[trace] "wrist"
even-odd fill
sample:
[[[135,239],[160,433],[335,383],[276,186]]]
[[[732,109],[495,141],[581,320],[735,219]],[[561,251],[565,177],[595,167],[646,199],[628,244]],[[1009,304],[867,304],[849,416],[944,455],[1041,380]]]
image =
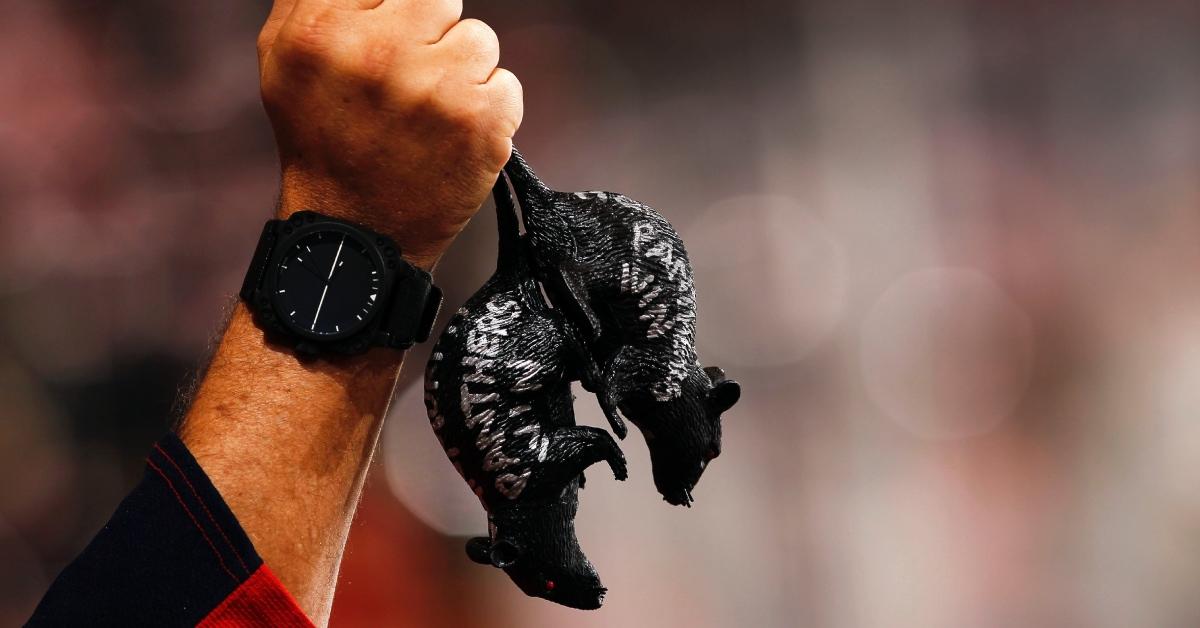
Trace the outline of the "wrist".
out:
[[[428,340],[443,296],[429,274],[399,257],[400,247],[386,236],[366,226],[361,214],[341,211],[337,217],[312,211],[295,211],[296,207],[284,204],[278,211],[282,219],[269,220],[263,227],[239,294],[270,339],[308,356],[358,355],[374,347],[398,350]]]
[[[329,181],[315,181],[284,176],[276,216],[283,220],[297,212],[307,210],[360,225],[392,239],[407,262],[426,271],[431,271],[461,228],[429,223],[429,211],[412,206],[413,201],[399,198],[401,194],[361,193]]]

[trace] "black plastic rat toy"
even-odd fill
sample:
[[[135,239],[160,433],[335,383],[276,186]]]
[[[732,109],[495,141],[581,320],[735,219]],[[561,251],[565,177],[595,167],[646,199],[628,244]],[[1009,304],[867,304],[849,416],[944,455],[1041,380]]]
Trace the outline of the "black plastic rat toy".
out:
[[[547,306],[529,266],[505,176],[500,177],[494,189],[500,236],[499,260],[495,274],[452,318],[435,346],[426,372],[425,399],[430,422],[451,461],[481,501],[488,514],[489,536],[470,539],[466,549],[471,560],[501,568],[527,594],[575,608],[592,609],[601,606],[606,589],[580,547],[573,527],[583,470],[598,461],[606,461],[620,481],[627,477],[625,458],[611,435],[602,429],[576,425],[570,388],[580,362],[578,341],[573,341],[562,317]]]
[[[555,191],[543,184],[516,150],[505,167],[518,199],[536,271],[556,307],[564,312],[585,344],[589,362],[581,377],[585,388],[595,393],[614,431],[623,438],[626,431],[618,410],[641,429],[650,451],[655,485],[668,503],[691,505],[691,492],[709,462],[721,453],[721,414],[738,402],[741,387],[717,367],[701,368],[695,349],[696,302],[690,263],[679,235],[656,210],[622,195],[602,191],[567,193]]]

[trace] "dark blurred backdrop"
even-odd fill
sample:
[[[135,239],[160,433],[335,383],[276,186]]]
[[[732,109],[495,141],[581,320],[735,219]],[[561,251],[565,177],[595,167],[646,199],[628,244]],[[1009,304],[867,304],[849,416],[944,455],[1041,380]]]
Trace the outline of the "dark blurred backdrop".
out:
[[[1200,289],[1200,8],[1193,2],[920,2],[467,0],[466,14],[487,20],[501,36],[503,60],[525,84],[526,118],[517,142],[545,178],[558,189],[613,188],[661,208],[686,239],[698,274],[700,354],[744,383],[743,401],[727,418],[725,452],[697,489],[694,510],[669,509],[654,492],[640,435],[628,440],[631,482],[589,482],[579,520],[580,539],[611,589],[605,609],[588,615],[525,598],[501,575],[465,560],[460,535],[484,532],[484,516],[437,446],[412,385],[426,354],[411,355],[343,567],[334,626],[760,626],[945,628],[1200,626]],[[217,333],[276,193],[277,169],[270,129],[258,101],[254,40],[267,0],[0,0],[0,626],[21,623],[58,570],[84,545],[139,476],[145,450],[172,422],[174,401]],[[437,272],[451,312],[489,273],[494,257],[494,222],[486,208],[455,245]],[[580,395],[580,420],[603,424],[589,396]]]

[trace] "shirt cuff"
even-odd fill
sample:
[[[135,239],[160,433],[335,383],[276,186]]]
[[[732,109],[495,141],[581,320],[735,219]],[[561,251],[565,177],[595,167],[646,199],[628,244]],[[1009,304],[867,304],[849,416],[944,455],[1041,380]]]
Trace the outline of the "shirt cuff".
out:
[[[40,603],[28,625],[264,626],[312,626],[297,604],[259,556],[238,521],[185,445],[173,433],[154,446],[147,458],[142,480],[118,507],[111,519],[76,559],[63,570]]]

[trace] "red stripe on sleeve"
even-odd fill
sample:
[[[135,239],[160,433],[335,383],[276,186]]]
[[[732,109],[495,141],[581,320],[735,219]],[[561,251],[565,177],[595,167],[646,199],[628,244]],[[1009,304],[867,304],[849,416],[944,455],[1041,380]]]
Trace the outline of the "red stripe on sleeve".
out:
[[[166,450],[156,443],[153,447],[174,467],[186,484],[191,493],[200,504],[208,519],[218,531],[225,543],[240,563],[243,571],[243,575],[249,574],[248,566],[210,510],[202,497],[178,463],[174,460]]]
[[[174,495],[179,504],[201,535],[205,541],[213,551],[222,569],[237,583],[238,578],[226,565],[220,553],[210,539],[202,526],[192,513],[177,490],[172,482],[160,468],[147,458],[146,461],[147,465],[161,477]]]
[[[238,628],[256,626],[267,626],[287,628],[312,628],[313,625],[284,586],[264,563],[244,582],[198,624],[198,628]]]

